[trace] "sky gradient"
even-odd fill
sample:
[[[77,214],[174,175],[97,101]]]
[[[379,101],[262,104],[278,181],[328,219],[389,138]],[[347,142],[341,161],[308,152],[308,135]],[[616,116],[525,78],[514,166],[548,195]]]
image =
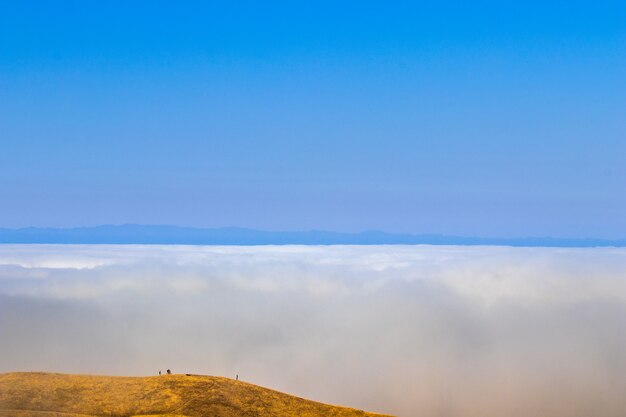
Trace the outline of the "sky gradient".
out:
[[[536,236],[626,238],[626,116],[626,4],[622,2],[482,2],[440,2],[434,4],[374,2],[292,4],[285,2],[224,4],[197,2],[112,2],[101,3],[26,1],[0,3],[0,227],[68,227],[128,223],[212,227],[235,226],[271,230],[320,229],[351,232],[374,229],[397,233],[432,233],[495,237]]]

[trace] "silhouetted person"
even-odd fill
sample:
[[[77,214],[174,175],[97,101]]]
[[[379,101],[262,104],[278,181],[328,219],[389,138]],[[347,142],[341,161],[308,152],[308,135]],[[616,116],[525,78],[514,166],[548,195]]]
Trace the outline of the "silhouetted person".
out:
[[[236,376],[236,380],[238,381],[238,373]]]
[[[166,369],[168,370],[166,371],[168,375],[171,375],[172,374],[170,369]]]
[[[159,376],[161,376],[161,370],[159,370]]]

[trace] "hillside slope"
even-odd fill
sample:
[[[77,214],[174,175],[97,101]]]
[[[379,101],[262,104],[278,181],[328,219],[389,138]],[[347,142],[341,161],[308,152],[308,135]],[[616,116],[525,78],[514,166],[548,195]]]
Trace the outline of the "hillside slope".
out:
[[[118,377],[40,373],[9,373],[0,375],[0,417],[51,417],[112,416],[121,417],[140,416],[156,416],[269,417],[353,417],[382,416],[353,409],[318,403],[243,382],[221,377],[203,376],[169,375],[150,377]]]

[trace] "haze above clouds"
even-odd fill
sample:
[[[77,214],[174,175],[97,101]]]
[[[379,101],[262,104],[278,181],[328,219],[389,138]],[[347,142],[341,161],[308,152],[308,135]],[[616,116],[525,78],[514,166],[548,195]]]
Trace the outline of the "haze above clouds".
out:
[[[623,416],[626,412],[626,249],[590,249],[424,246],[289,246],[225,247],[207,246],[1,245],[0,254],[0,372],[28,370],[129,375],[155,374],[161,370],[230,376],[313,399],[410,417],[417,415],[456,416]]]

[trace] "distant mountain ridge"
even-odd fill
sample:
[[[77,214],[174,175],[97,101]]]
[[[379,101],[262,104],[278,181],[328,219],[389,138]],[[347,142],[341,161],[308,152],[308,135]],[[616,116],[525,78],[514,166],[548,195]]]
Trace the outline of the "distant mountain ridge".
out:
[[[418,235],[389,233],[378,231],[368,231],[357,233],[347,233],[311,230],[288,232],[264,231],[236,227],[214,228],[197,228],[173,226],[125,224],[126,225],[106,225],[91,227],[65,228],[24,228],[16,229],[0,228],[0,243],[11,244],[165,244],[196,245],[284,245],[292,244],[305,245],[335,245],[418,244],[441,245],[486,245],[532,247],[626,247],[626,239],[564,238],[539,237],[502,238],[450,236],[431,234]]]

